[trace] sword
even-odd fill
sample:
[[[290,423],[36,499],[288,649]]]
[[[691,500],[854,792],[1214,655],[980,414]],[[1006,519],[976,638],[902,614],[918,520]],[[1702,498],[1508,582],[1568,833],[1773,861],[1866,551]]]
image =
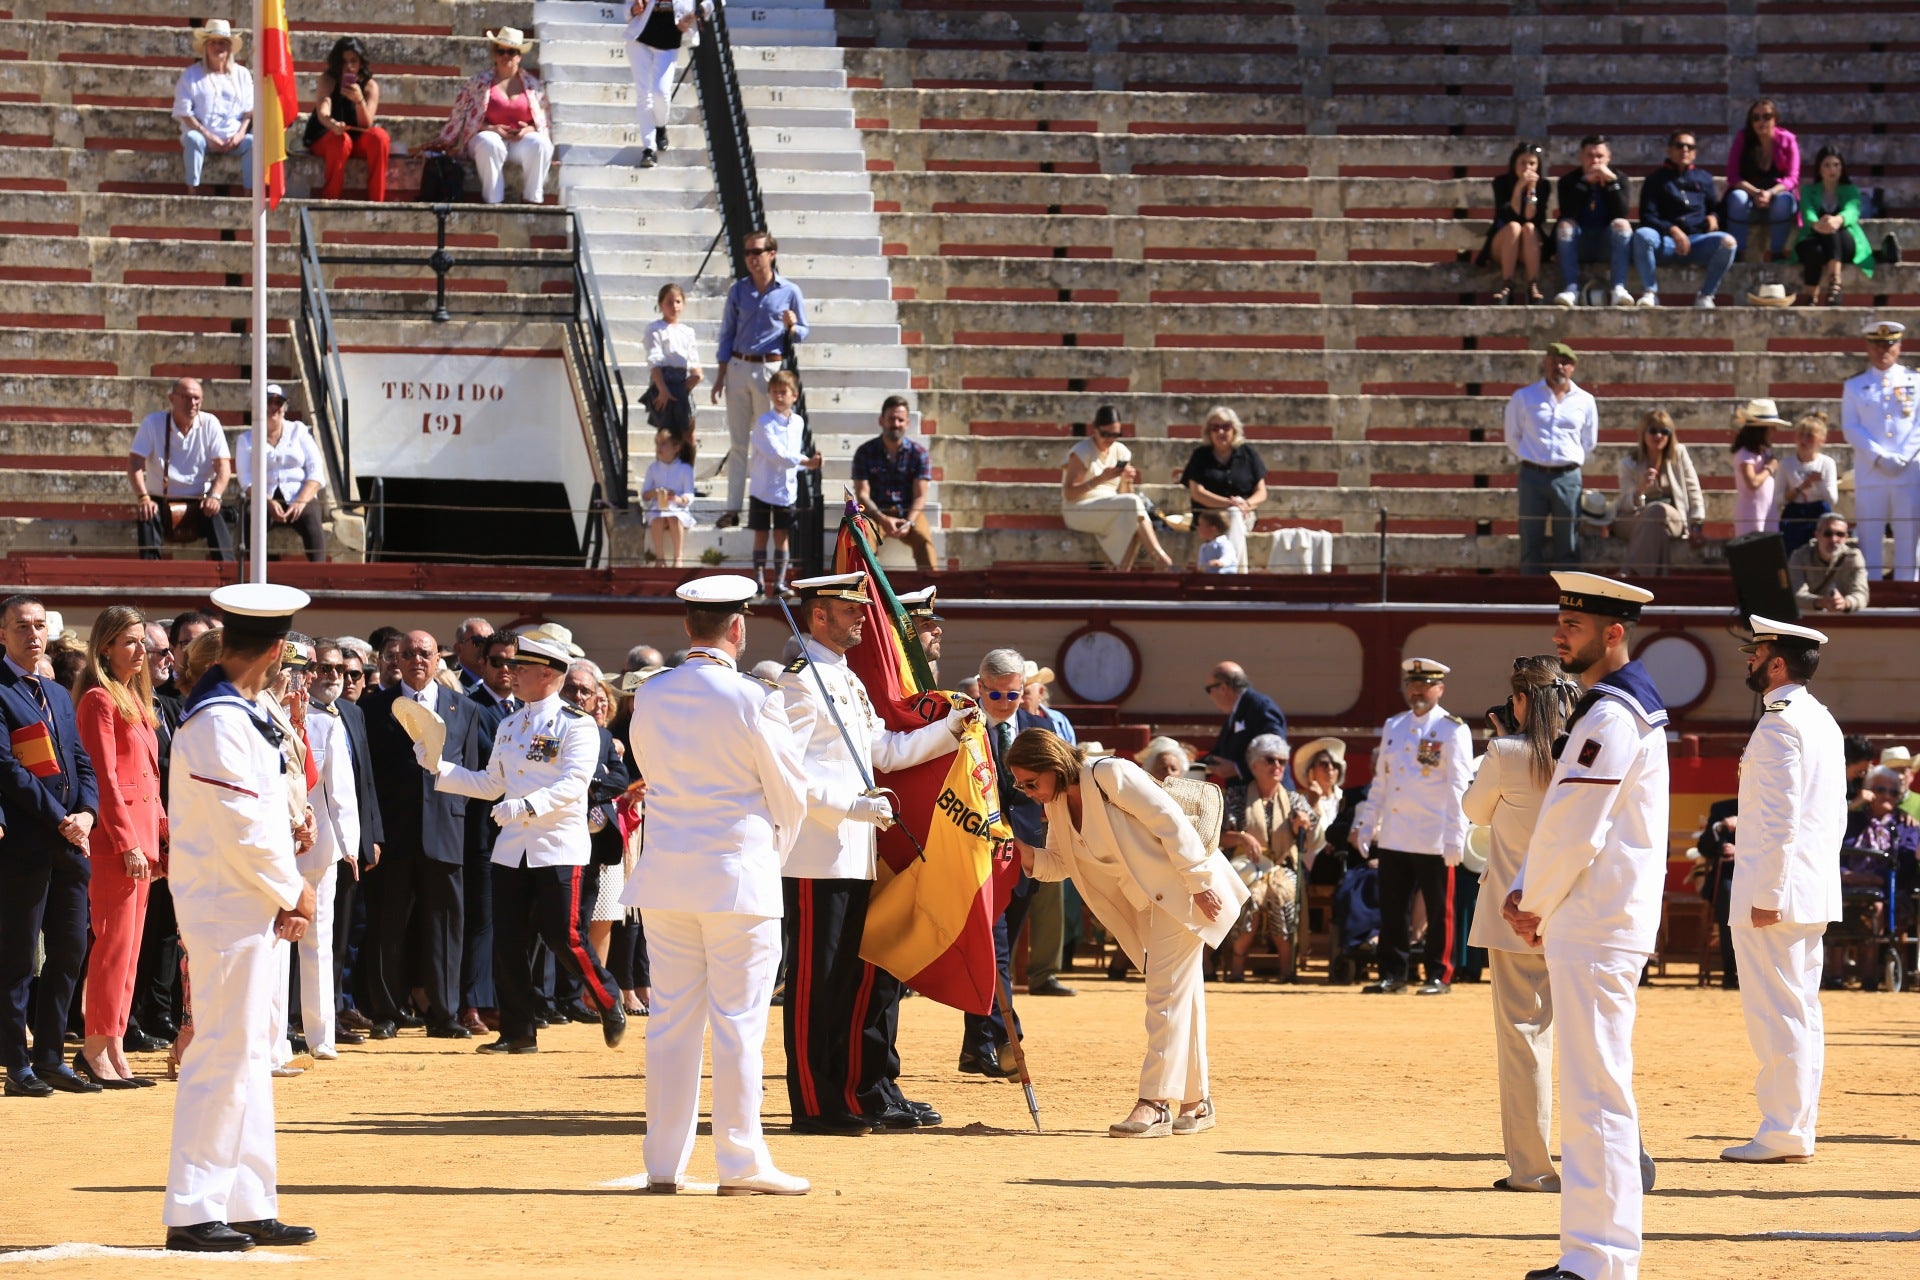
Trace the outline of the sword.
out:
[[[1012,1064],[1025,1095],[1025,1100],[1037,1133],[1042,1131],[1036,1097],[1028,1071],[1023,1046],[1015,1029],[1014,1014],[1010,990],[1007,978],[998,972],[996,963],[996,976],[1001,1010],[1007,1033],[1007,1048],[1012,1054]]]
[[[817,667],[809,660],[807,665],[812,672],[816,685],[835,725],[847,746],[866,789],[866,795],[887,795],[892,803],[897,803],[897,796],[890,790],[877,787],[850,735]],[[783,597],[775,593],[775,598],[795,638],[801,643],[803,657],[805,653],[805,639]],[[923,845],[908,826],[901,822],[900,827],[915,849],[917,857],[922,861],[926,860]]]

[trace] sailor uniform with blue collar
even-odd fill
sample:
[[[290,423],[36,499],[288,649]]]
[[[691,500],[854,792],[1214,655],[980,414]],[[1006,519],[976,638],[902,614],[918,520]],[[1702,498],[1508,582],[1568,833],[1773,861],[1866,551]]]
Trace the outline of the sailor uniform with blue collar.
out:
[[[1637,1108],[1632,1088],[1632,1038],[1638,978],[1656,944],[1665,881],[1668,840],[1667,712],[1650,677],[1637,662],[1631,662],[1592,685],[1572,715],[1519,878],[1520,911],[1539,917],[1554,1005],[1562,1115],[1561,1268],[1590,1280],[1635,1280],[1641,1251],[1644,1190]]]
[[[1884,372],[1870,368],[1843,383],[1841,428],[1854,460],[1856,530],[1870,580],[1879,581],[1883,565],[1883,528],[1891,521],[1895,545],[1894,578],[1903,581],[1920,581],[1916,547],[1920,545],[1920,465],[1913,460],[1920,451],[1920,373],[1897,363]]]

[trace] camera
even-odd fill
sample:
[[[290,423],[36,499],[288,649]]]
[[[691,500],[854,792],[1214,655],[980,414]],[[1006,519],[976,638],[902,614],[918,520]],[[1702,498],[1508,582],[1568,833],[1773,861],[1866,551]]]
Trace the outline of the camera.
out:
[[[1509,701],[1496,704],[1488,708],[1485,714],[1486,718],[1493,723],[1502,735],[1517,735],[1520,731],[1520,726]]]

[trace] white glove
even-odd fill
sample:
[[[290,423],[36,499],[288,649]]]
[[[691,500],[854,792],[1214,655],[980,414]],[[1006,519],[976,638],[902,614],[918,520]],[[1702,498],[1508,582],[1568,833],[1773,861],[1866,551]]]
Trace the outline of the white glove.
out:
[[[856,798],[848,813],[849,820],[873,824],[883,832],[893,825],[894,815],[891,803],[886,796],[862,795]]]
[[[424,743],[416,742],[413,748],[414,757],[421,768],[430,773],[438,775],[442,762],[439,757],[429,757]]]
[[[496,803],[491,809],[491,816],[496,825],[504,827],[511,818],[525,815],[525,806],[523,800],[508,798]]]
[[[1452,868],[1462,864],[1464,856],[1464,850],[1443,851],[1443,860],[1446,866]]]
[[[969,725],[981,722],[984,717],[977,705],[969,703],[963,705],[956,702],[945,719],[946,726],[956,739],[963,736]]]

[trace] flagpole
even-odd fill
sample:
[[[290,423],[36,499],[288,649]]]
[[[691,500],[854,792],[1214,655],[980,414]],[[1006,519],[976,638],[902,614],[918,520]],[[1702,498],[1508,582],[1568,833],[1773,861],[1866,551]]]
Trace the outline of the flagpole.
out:
[[[250,513],[250,547],[248,581],[266,582],[267,522],[267,443],[264,429],[267,417],[268,347],[266,156],[259,130],[266,117],[267,72],[262,0],[253,0],[252,34],[255,41],[253,139],[250,157],[253,173],[251,210],[252,280],[251,361],[251,447],[252,477],[235,481],[252,490],[254,499]]]

